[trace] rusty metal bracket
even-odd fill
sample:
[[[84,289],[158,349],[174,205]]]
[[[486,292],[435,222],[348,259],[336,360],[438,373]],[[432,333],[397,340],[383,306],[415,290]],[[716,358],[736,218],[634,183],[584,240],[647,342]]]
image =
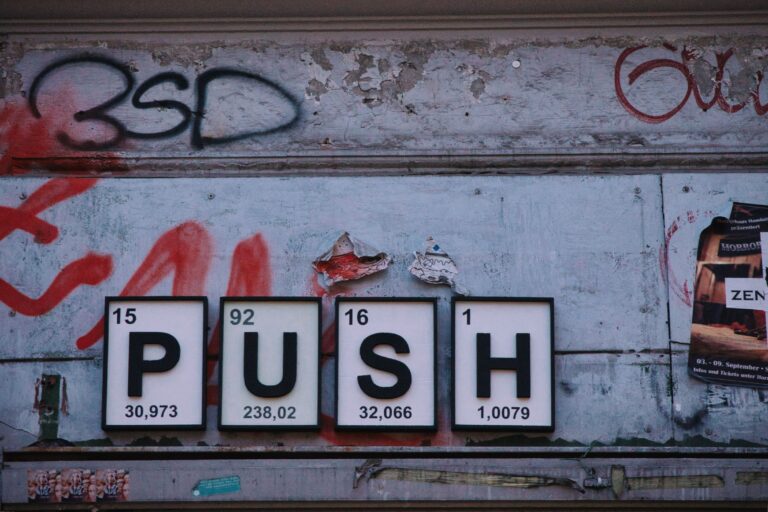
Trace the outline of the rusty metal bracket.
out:
[[[598,475],[596,470],[593,468],[584,468],[587,473],[588,477],[583,480],[582,485],[585,489],[598,490],[606,489],[612,487],[612,481],[610,477]]]
[[[353,485],[353,489],[357,488],[361,479],[364,477],[368,480],[371,478],[371,474],[382,464],[382,459],[369,459],[364,462],[363,466],[355,467],[355,471]]]

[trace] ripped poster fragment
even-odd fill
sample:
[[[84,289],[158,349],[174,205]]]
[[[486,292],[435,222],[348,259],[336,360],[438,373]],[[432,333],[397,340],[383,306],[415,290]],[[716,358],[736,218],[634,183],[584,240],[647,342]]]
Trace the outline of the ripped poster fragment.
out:
[[[331,248],[312,263],[316,272],[323,274],[328,285],[332,285],[339,282],[354,280],[385,270],[389,265],[392,259],[390,255],[375,248],[355,238],[344,232],[335,242]]]
[[[718,217],[701,233],[698,247],[690,346],[688,366],[690,375],[709,382],[758,387],[768,387],[768,343],[766,339],[766,313],[768,306],[768,206],[734,203],[729,219]]]
[[[468,295],[468,291],[459,285],[456,281],[456,277],[459,271],[457,266],[453,259],[445,252],[435,240],[431,236],[427,238],[424,253],[414,252],[414,260],[409,267],[409,272],[418,279],[426,283],[434,285],[449,285],[457,294],[464,295]]]

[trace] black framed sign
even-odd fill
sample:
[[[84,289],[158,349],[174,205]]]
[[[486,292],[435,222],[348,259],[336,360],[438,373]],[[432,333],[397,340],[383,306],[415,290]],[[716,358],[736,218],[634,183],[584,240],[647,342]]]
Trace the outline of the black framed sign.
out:
[[[222,297],[221,302],[221,346],[219,371],[220,395],[218,424],[220,430],[306,430],[319,428],[320,400],[320,381],[321,299],[289,297]]]
[[[337,298],[335,303],[337,324],[336,342],[336,429],[409,431],[408,430],[436,430],[436,299],[418,298]]]
[[[471,430],[535,431],[550,432],[554,429],[554,300],[550,298],[506,298],[484,297],[480,298],[453,298],[452,303],[452,343],[453,365],[452,390],[453,428]]]
[[[203,297],[107,297],[105,301],[105,320],[102,407],[102,429],[109,430],[205,429],[205,381],[207,314],[207,299]]]

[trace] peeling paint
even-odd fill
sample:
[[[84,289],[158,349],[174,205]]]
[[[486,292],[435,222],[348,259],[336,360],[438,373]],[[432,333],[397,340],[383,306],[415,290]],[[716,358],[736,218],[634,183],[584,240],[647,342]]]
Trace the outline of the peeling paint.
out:
[[[724,487],[724,481],[722,477],[718,475],[694,475],[690,476],[669,476],[647,477],[632,477],[626,478],[627,489],[641,491],[645,490],[668,489],[701,488]]]
[[[362,103],[370,108],[374,108],[386,103],[402,103],[404,94],[414,89],[424,77],[426,63],[435,50],[435,45],[429,41],[422,41],[418,43],[408,43],[396,50],[398,54],[402,53],[402,58],[394,69],[387,58],[376,59],[374,55],[357,51],[345,55],[352,58],[353,62],[343,81],[348,90],[357,95],[363,97]],[[372,75],[370,71],[375,69],[376,73]]]
[[[584,493],[584,489],[575,481],[567,478],[562,478],[532,475],[520,475],[497,473],[476,473],[405,468],[392,468],[382,467],[371,471],[371,479],[396,480],[418,482],[432,484],[457,485],[476,485],[492,487],[527,488],[535,488],[547,486],[564,486]]]
[[[768,484],[768,472],[762,471],[756,471],[750,472],[744,471],[746,472],[737,472],[736,476],[735,483],[739,485],[764,485]]]
[[[686,48],[690,53],[692,58],[685,62],[695,80],[697,86],[704,96],[709,97],[714,90],[717,72],[717,66],[709,62],[704,56],[704,52],[698,48]]]
[[[11,43],[7,41],[7,36],[0,36],[0,99],[2,99],[19,94],[22,90],[23,82],[21,73],[16,69],[16,65],[24,54],[24,49],[22,45],[18,43]]]
[[[314,48],[310,53],[311,56],[315,63],[316,63],[325,71],[333,71],[333,65],[327,57],[323,48]]]
[[[215,45],[209,44],[190,44],[186,45],[163,46],[159,47],[155,46],[151,53],[152,60],[161,66],[166,67],[175,63],[187,68],[194,67],[198,73],[206,68],[206,61],[212,57]]]
[[[470,90],[475,98],[479,99],[481,95],[485,92],[485,86],[486,88],[485,81],[481,78],[477,78],[472,81],[470,86]]]
[[[311,79],[309,83],[305,90],[307,98],[313,98],[317,101],[319,101],[321,96],[329,91],[325,84],[315,79]]]

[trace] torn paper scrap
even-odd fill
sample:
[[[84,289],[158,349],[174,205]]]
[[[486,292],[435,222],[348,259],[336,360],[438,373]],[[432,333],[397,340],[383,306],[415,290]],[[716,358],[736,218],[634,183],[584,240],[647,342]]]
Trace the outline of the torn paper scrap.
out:
[[[424,253],[416,252],[414,254],[415,258],[409,267],[409,272],[418,279],[426,283],[436,285],[449,285],[457,293],[463,295],[467,295],[467,291],[455,282],[458,274],[458,268],[453,260],[440,246],[432,237],[427,237],[426,246]]]
[[[329,250],[313,262],[313,266],[316,271],[323,274],[327,283],[331,286],[337,282],[355,280],[385,270],[389,265],[392,259],[390,255],[352,237],[345,231],[335,242]]]

